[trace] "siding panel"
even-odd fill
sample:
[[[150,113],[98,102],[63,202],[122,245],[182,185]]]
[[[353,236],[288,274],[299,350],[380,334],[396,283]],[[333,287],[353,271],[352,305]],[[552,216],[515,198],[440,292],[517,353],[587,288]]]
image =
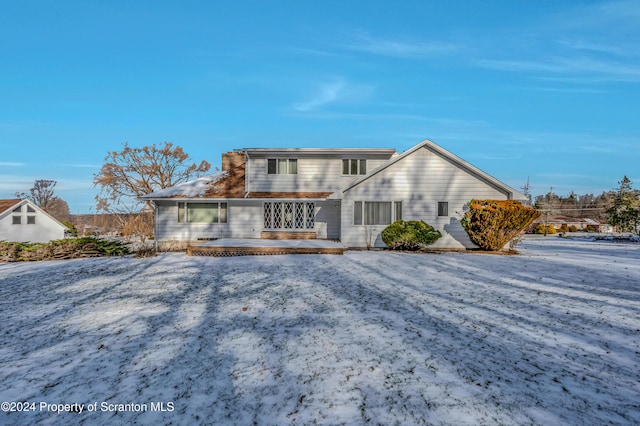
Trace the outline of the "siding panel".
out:
[[[364,247],[370,241],[373,246],[385,247],[379,235],[386,226],[353,226],[353,201],[403,201],[403,220],[423,220],[441,231],[444,235],[433,247],[469,248],[474,247],[459,222],[463,215],[466,204],[473,198],[496,199],[506,199],[507,195],[473,175],[455,166],[448,161],[424,148],[415,152],[359,185],[346,192],[342,201],[342,227],[341,240],[347,247]],[[449,215],[445,217],[437,217],[437,205],[439,201],[449,202]]]
[[[342,176],[342,159],[328,156],[316,157],[298,157],[292,156],[289,158],[298,158],[298,173],[294,175],[267,174],[267,158],[251,158],[248,175],[250,192],[323,192],[336,191],[362,176]],[[367,169],[370,171],[387,162],[387,159],[367,159]],[[366,158],[364,155],[358,158]]]

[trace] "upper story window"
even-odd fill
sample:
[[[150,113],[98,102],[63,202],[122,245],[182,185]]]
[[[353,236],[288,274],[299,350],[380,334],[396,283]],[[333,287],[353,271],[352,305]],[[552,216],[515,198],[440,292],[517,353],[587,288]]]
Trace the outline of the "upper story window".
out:
[[[12,217],[12,224],[15,225],[20,225],[22,222],[22,217],[20,216],[15,215],[13,216]]]
[[[364,159],[342,159],[342,175],[363,175],[367,173],[366,160]]]
[[[268,174],[297,174],[297,159],[268,159]]]

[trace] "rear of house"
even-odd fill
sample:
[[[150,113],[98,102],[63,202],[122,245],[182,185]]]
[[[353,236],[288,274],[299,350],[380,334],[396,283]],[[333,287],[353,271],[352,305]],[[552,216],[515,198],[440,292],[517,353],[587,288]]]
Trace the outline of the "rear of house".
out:
[[[430,141],[426,140],[400,155],[392,149],[290,149],[250,148],[224,154],[221,172],[145,196],[155,204],[156,240],[161,241],[193,241],[223,238],[312,238],[340,240],[347,247],[385,247],[379,233],[394,220],[423,220],[439,229],[444,236],[434,247],[449,248],[474,247],[459,223],[467,203],[473,198],[525,200],[525,196]]]

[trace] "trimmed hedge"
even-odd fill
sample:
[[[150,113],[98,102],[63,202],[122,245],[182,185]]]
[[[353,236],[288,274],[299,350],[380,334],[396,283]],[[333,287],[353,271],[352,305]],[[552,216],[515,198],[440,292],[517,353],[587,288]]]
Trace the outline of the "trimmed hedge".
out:
[[[534,232],[536,234],[556,234],[557,230],[554,225],[550,224],[545,226],[544,224],[540,224],[535,227]]]
[[[520,202],[513,200],[472,200],[468,205],[469,209],[466,213],[461,223],[473,243],[484,250],[495,251],[500,250],[538,217],[540,216],[540,212],[533,208],[523,206]]]
[[[407,250],[414,251],[422,248],[434,242],[443,235],[433,227],[427,224],[423,221],[408,221],[398,220],[387,227],[383,230],[381,235],[384,242],[389,248],[396,250]]]
[[[0,241],[0,261],[25,261],[48,260],[56,260],[78,258],[123,255],[129,254],[129,250],[124,243],[117,241],[111,241],[99,239],[92,237],[83,237],[79,238],[71,238],[51,241],[47,243],[34,243],[12,242]]]

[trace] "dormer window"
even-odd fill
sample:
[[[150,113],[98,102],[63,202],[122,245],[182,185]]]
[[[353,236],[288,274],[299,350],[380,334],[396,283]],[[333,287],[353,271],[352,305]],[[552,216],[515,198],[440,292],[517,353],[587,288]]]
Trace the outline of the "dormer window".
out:
[[[342,159],[342,175],[364,175],[367,173],[366,160],[364,159]]]
[[[268,159],[268,174],[297,174],[297,159]]]

